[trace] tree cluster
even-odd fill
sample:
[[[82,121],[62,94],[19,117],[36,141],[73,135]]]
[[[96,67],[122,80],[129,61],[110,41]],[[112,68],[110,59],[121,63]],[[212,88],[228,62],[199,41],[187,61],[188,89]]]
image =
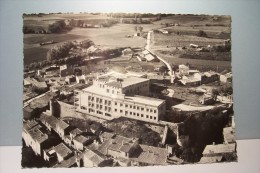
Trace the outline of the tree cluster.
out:
[[[199,30],[197,34],[198,37],[208,37],[208,35],[206,34],[207,33],[201,30]]]
[[[68,30],[68,28],[66,28],[66,22],[65,24],[64,20],[59,20],[61,21],[57,21],[52,24],[51,23],[48,27],[48,30],[52,33],[60,33],[66,30]]]
[[[100,50],[92,54],[89,55],[91,55],[100,56],[108,58],[116,57],[122,55],[122,50],[120,49],[103,49],[105,50]]]
[[[79,45],[81,48],[87,49],[91,46],[94,45],[94,42],[88,39],[85,40],[80,42]]]
[[[51,49],[47,52],[47,60],[50,61],[57,59],[61,59],[67,57],[69,55],[69,51],[72,50],[70,49],[75,47],[75,45],[71,42],[65,42],[65,43],[59,46],[55,47]]]

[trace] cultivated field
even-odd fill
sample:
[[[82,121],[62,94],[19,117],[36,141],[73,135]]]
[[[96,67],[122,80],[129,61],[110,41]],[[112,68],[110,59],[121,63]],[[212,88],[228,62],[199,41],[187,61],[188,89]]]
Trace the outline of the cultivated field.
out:
[[[45,60],[47,51],[54,46],[67,41],[80,41],[88,38],[101,47],[113,48],[124,47],[136,47],[143,48],[146,43],[146,39],[142,37],[132,37],[128,38],[125,36],[132,36],[136,33],[135,26],[143,26],[143,32],[147,32],[155,29],[164,28],[170,32],[170,34],[166,35],[154,32],[154,43],[152,47],[158,55],[173,63],[180,64],[187,63],[199,66],[203,66],[207,64],[214,67],[218,66],[225,68],[231,68],[231,62],[222,61],[218,61],[219,57],[224,57],[224,59],[230,61],[231,59],[231,53],[216,53],[214,54],[206,52],[201,53],[185,51],[174,52],[173,47],[188,47],[191,43],[201,46],[216,45],[223,44],[224,40],[230,38],[230,28],[231,18],[227,16],[188,15],[170,15],[172,16],[164,17],[160,21],[156,21],[151,24],[116,24],[108,28],[81,28],[75,27],[69,32],[58,34],[24,34],[24,63],[28,64],[32,62]],[[91,24],[97,24],[110,19],[119,20],[119,18],[112,18],[105,14],[88,14],[83,13],[79,14],[55,14],[35,16],[24,16],[24,24],[29,27],[36,27],[45,28],[56,21],[60,20],[75,19],[84,21]],[[38,44],[42,42],[52,41],[52,40],[59,43],[42,46]],[[202,29],[208,36],[208,38],[195,36]],[[207,57],[215,61],[201,60],[196,58]],[[178,23],[178,26],[170,26],[166,27],[166,24],[174,25]]]

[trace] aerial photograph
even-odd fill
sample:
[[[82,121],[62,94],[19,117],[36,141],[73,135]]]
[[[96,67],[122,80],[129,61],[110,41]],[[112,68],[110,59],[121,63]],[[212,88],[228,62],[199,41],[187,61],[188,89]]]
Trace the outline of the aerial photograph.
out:
[[[237,146],[235,136],[235,126],[233,106],[233,94],[231,57],[231,16],[225,15],[145,13],[91,13],[87,12],[71,13],[59,13],[43,13],[23,14],[24,71],[23,72],[23,117],[21,163],[22,168],[26,168],[117,167],[156,166],[237,162]]]

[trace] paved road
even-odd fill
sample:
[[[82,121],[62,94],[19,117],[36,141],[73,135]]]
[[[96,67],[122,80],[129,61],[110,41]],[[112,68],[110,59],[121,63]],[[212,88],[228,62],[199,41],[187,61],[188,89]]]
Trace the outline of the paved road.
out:
[[[153,31],[149,31],[147,37],[147,43],[145,47],[146,50],[150,52],[150,53],[156,57],[166,65],[169,70],[169,72],[168,72],[171,78],[171,82],[172,84],[175,78],[175,75],[172,69],[170,64],[165,60],[162,58],[158,56],[152,51],[151,51],[150,47],[153,41]]]

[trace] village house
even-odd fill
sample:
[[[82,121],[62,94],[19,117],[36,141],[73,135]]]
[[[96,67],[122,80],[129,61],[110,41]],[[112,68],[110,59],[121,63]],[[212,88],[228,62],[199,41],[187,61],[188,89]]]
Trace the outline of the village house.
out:
[[[82,76],[76,76],[76,82],[79,83],[84,83],[82,84],[86,83],[86,79],[85,75],[80,75]]]
[[[78,128],[76,128],[69,132],[70,135],[70,139],[73,140],[76,136],[81,134],[83,132]]]
[[[42,122],[49,131],[56,131],[56,124],[60,121],[55,117],[53,116],[48,114],[45,112],[43,112],[40,116],[39,120]]]
[[[138,139],[131,139],[118,135],[116,135],[112,133],[105,132],[100,135],[100,139],[102,143],[99,148],[99,151],[105,155],[110,155],[114,157],[115,158],[129,158],[134,154],[134,150],[138,147],[139,142]]]
[[[62,161],[58,163],[51,167],[54,168],[68,168],[77,167],[81,167],[85,166],[83,164],[83,154],[81,153],[77,153],[75,154],[74,152],[74,155],[65,160]]]
[[[62,162],[62,161],[67,159],[73,155],[73,152],[63,143],[58,144],[57,146],[53,147],[53,149],[55,152],[56,153],[58,162]]]
[[[30,86],[34,87],[38,89],[44,90],[48,90],[46,89],[48,88],[46,82],[43,81],[43,82],[37,80],[34,78],[28,77],[24,79],[24,86],[26,87]]]
[[[194,78],[201,80],[201,84],[205,84],[217,81],[219,81],[219,74],[215,72],[211,71],[207,72],[201,73],[196,73],[194,74]]]
[[[57,94],[49,92],[47,92],[43,94],[32,99],[27,102],[24,103],[23,112],[23,118],[26,120],[39,117],[41,113],[47,110],[48,108],[49,101],[52,97],[56,97],[57,95]]]
[[[158,165],[167,165],[167,160],[168,152],[166,148],[153,147],[151,146],[143,145],[139,144],[138,139],[127,138],[122,136],[111,133],[105,132],[100,135],[100,139],[101,143],[98,148],[97,150],[101,152],[103,154],[112,156],[115,161],[117,161],[118,165],[123,166],[131,166],[129,165],[137,166]]]
[[[215,102],[214,98],[210,95],[209,94],[205,94],[199,98],[199,102],[204,105],[212,105],[214,102],[215,104]]]
[[[210,163],[215,162],[226,161],[233,160],[231,159],[235,156],[236,150],[236,143],[232,143],[230,144],[220,144],[214,145],[216,144],[211,145],[207,145],[204,150],[202,154],[203,154],[203,158],[202,156],[201,161],[203,163]]]
[[[56,131],[60,137],[64,140],[66,135],[68,135],[71,130],[71,127],[66,123],[62,120],[59,120],[57,124],[56,125]]]
[[[77,150],[83,150],[84,146],[85,146],[91,143],[92,141],[93,143],[94,138],[90,136],[76,135],[78,136],[74,137],[73,142],[73,147]]]
[[[35,155],[39,155],[42,156],[43,149],[46,147],[48,140],[48,135],[41,131],[42,126],[39,125],[36,121],[32,120],[33,121],[27,121],[25,124],[24,122],[22,136],[24,140],[26,146],[31,147],[35,154]]]
[[[131,164],[134,166],[145,166],[162,165],[168,165],[167,161],[168,153],[167,149],[166,148],[162,148],[145,145],[141,145],[140,143],[139,147],[135,153],[130,159],[132,162]]]
[[[189,75],[189,67],[185,65],[181,64],[180,66],[179,64],[179,71],[180,75],[186,75],[184,76]]]
[[[147,62],[158,62],[158,59],[153,56],[149,51],[145,50],[143,50],[141,56],[142,54],[143,58],[145,58]]]
[[[224,83],[231,82],[232,82],[232,72],[231,72],[224,74],[220,75],[220,81]]]
[[[84,154],[83,159],[84,168],[85,167],[99,167],[112,166],[113,161],[112,159],[107,157],[101,153],[97,151],[93,151],[89,149],[86,149],[86,151],[84,151],[83,156]]]
[[[135,53],[131,50],[133,49],[127,48],[123,50],[122,53],[124,56],[132,56],[133,53]]]
[[[65,81],[66,83],[70,85],[71,84],[75,82],[76,82],[76,77],[73,75],[68,75],[70,76],[66,76]]]
[[[135,55],[134,53],[134,58],[135,56],[138,60],[138,61],[142,62],[140,61],[145,61],[147,59],[144,58],[142,53],[136,53]]]
[[[30,71],[28,72],[24,72],[24,78],[31,77],[33,77],[36,73],[36,71]]]
[[[69,75],[72,75],[73,73],[74,72],[72,67],[65,65],[61,66],[60,67],[60,77],[65,77]]]
[[[201,82],[201,80],[193,77],[182,76],[182,77],[183,78],[178,81],[181,85],[190,86],[199,86]]]

